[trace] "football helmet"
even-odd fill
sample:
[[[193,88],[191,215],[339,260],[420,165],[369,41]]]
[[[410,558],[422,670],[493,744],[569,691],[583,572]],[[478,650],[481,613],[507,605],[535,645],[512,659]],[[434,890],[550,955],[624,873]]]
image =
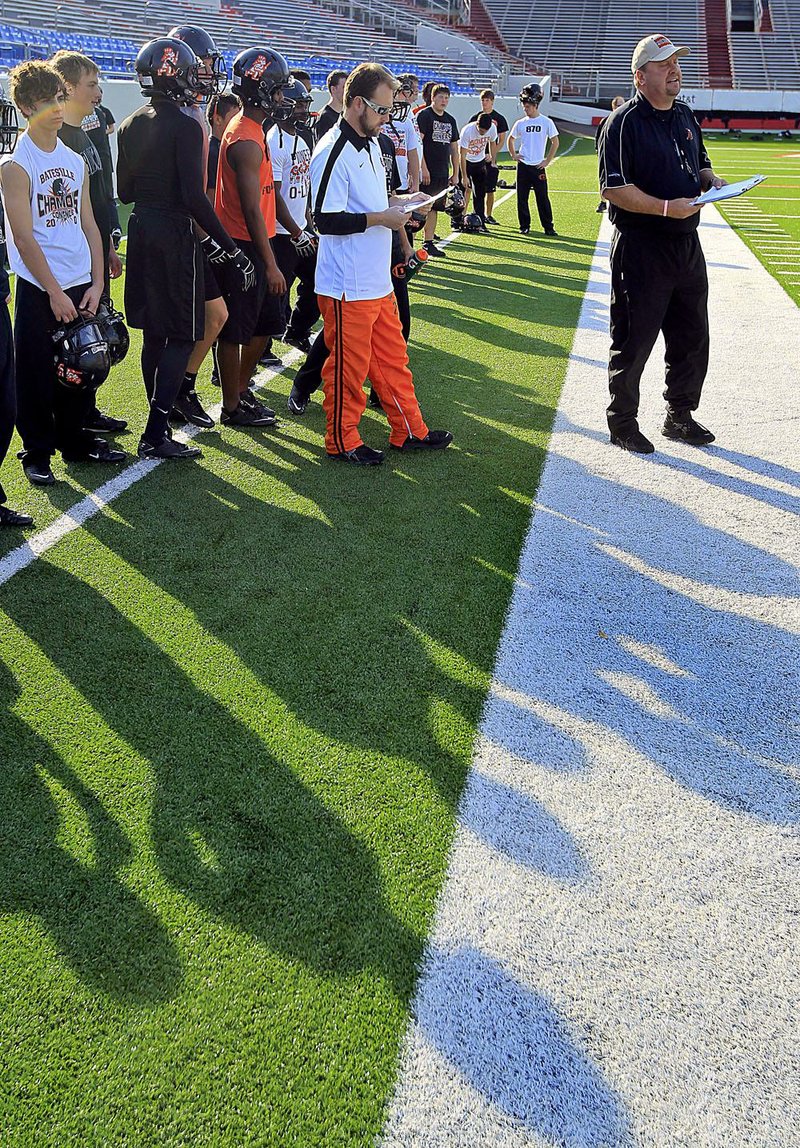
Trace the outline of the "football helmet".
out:
[[[128,352],[130,344],[129,333],[122,314],[114,308],[113,303],[108,299],[104,297],[101,301],[96,314],[101,333],[107,344],[110,361],[112,367],[123,361]]]
[[[181,40],[163,36],[149,42],[140,50],[135,63],[135,70],[144,96],[160,93],[178,103],[188,106],[194,104],[203,94],[204,77],[201,63],[189,45]]]
[[[19,130],[17,114],[15,106],[0,93],[0,155],[6,155],[13,152],[17,141]]]
[[[443,209],[445,213],[451,216],[462,215],[465,207],[465,198],[463,190],[458,186],[451,186],[448,190],[444,198]]]
[[[289,84],[291,78],[287,61],[280,53],[264,47],[254,47],[239,53],[233,61],[231,89],[240,99],[243,105],[257,106],[272,117],[282,100],[282,89]]]
[[[289,82],[281,88],[282,102],[272,110],[272,117],[276,123],[282,124],[290,121],[294,124],[301,126],[309,122],[312,97],[302,83],[290,77]]]
[[[110,370],[111,362],[108,344],[104,337],[97,317],[90,314],[79,314],[77,319],[60,327],[52,333],[57,381],[70,390],[96,389],[105,381]]]
[[[223,56],[218,50],[212,36],[199,26],[186,24],[174,27],[166,34],[170,38],[177,39],[187,44],[201,62],[200,76],[203,89],[203,99],[209,99],[213,96],[222,93],[227,83],[228,76]],[[211,72],[209,75],[205,62],[210,59],[211,63]]]
[[[411,109],[411,105],[407,102],[395,100],[392,105],[390,119],[395,122],[402,122],[406,120]]]
[[[528,102],[532,103],[538,106],[543,98],[543,91],[539,84],[531,83],[523,87],[520,92],[520,102],[524,104]]]
[[[464,215],[461,229],[464,233],[481,234],[484,230],[484,226],[480,216],[473,212]]]

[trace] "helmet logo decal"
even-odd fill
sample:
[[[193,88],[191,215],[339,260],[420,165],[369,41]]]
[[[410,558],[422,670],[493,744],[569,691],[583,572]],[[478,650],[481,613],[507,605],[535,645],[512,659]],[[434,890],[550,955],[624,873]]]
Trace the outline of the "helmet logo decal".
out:
[[[163,50],[161,62],[156,70],[156,74],[160,76],[173,77],[177,75],[179,63],[178,51],[167,45]]]
[[[244,75],[254,80],[260,80],[270,64],[265,55],[259,55],[256,59],[245,72]]]

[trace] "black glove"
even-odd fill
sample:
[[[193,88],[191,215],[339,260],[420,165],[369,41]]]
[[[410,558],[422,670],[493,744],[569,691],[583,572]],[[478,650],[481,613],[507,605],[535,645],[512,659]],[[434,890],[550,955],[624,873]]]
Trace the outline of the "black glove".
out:
[[[244,289],[249,290],[256,284],[256,277],[254,265],[248,257],[237,247],[228,256],[226,253],[226,258],[238,270],[242,277]]]
[[[225,264],[229,258],[228,253],[209,235],[207,235],[200,241],[202,250],[208,262],[214,266],[219,266]]]
[[[318,239],[314,233],[304,230],[295,237],[291,237],[291,242],[300,257],[305,258],[312,258],[317,251]]]

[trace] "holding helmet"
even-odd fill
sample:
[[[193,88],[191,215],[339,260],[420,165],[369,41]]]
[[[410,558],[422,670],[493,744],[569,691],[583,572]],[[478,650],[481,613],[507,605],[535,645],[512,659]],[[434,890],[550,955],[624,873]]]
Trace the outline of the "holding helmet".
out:
[[[54,358],[57,381],[70,390],[95,390],[107,379],[111,366],[109,347],[97,317],[89,314],[79,314],[78,318],[53,332]]]
[[[124,360],[128,352],[130,344],[129,334],[122,313],[115,309],[110,299],[103,297],[97,311],[96,317],[102,337],[107,343],[111,367],[115,366]]]

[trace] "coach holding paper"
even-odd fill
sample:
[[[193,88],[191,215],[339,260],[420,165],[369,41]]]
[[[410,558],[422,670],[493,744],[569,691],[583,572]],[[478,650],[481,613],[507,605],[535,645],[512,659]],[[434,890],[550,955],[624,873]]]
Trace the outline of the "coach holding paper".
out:
[[[320,238],[317,258],[316,287],[329,355],[322,370],[326,421],[326,449],[329,456],[360,466],[381,464],[384,453],[363,444],[357,427],[367,403],[363,385],[368,375],[390,424],[390,445],[398,449],[444,449],[453,439],[449,431],[428,431],[417,403],[390,273],[391,232],[402,228],[409,219],[401,204],[426,198],[420,195],[396,198],[390,207],[384,164],[378,138],[391,113],[397,83],[387,70],[375,63],[362,63],[349,75],[344,92],[344,110],[338,123],[319,141],[311,159],[312,202],[314,218]]]
[[[654,445],[640,432],[637,421],[640,378],[660,330],[665,339],[667,413],[662,432],[668,438],[702,446],[714,442],[714,435],[691,417],[699,402],[709,358],[706,265],[697,234],[700,208],[692,202],[704,190],[725,185],[713,172],[700,129],[689,106],[677,99],[683,77],[677,60],[689,50],[675,45],[664,35],[650,35],[636,45],[631,63],[637,94],[609,116],[599,137],[599,174],[602,197],[610,202],[609,218],[615,229],[611,245],[611,347],[609,363],[610,404],[606,409],[612,444],[642,454],[653,453]]]

